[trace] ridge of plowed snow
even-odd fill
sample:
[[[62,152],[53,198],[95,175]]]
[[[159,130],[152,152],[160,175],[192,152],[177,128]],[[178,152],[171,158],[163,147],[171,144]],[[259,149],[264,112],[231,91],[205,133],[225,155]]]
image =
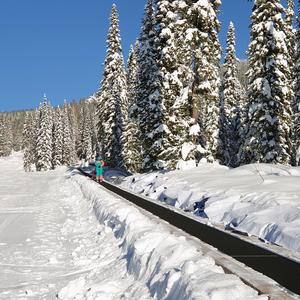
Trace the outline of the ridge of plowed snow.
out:
[[[207,218],[216,223],[221,223],[234,229],[260,238],[268,242],[280,245],[293,251],[300,252],[300,167],[291,167],[279,165],[259,164],[246,165],[232,170],[216,164],[208,164],[202,163],[198,167],[161,173],[157,172],[146,174],[138,174],[125,178],[121,186],[133,191],[195,213]],[[194,211],[195,202],[204,209]]]
[[[73,179],[79,186],[85,198],[92,203],[95,213],[100,224],[104,224],[111,229],[117,239],[122,250],[129,274],[133,275],[135,279],[145,283],[149,289],[151,296],[157,299],[211,299],[215,300],[232,299],[268,299],[264,296],[258,296],[257,292],[243,283],[237,276],[230,274],[225,274],[222,268],[216,265],[213,259],[203,255],[199,249],[194,246],[183,236],[178,236],[171,233],[171,229],[168,225],[158,221],[156,217],[143,213],[133,205],[113,195],[91,180],[74,173]]]

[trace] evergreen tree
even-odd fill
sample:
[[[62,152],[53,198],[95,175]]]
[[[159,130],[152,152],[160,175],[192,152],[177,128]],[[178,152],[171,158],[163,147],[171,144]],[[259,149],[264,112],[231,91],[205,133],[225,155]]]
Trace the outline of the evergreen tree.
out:
[[[69,122],[70,126],[70,131],[71,147],[70,145],[71,156],[70,158],[72,163],[76,162],[77,157],[76,152],[76,145],[79,135],[78,130],[78,126],[77,119],[75,115],[74,107],[69,103],[67,106]]]
[[[8,156],[10,155],[12,150],[11,146],[10,137],[10,129],[7,123],[7,120],[3,117],[5,116],[0,116],[0,157],[3,156]]]
[[[128,121],[125,127],[123,135],[123,155],[124,167],[127,171],[135,173],[140,171],[141,170],[142,162],[142,154],[141,149],[142,151],[140,132],[136,123],[132,122],[133,121]]]
[[[137,58],[139,49],[139,45],[137,41],[134,49],[132,45],[131,44],[127,65],[127,74],[126,78],[127,82],[128,98],[128,104],[129,118],[131,119],[135,119],[134,112],[137,108],[136,103],[136,96],[138,85],[138,73]]]
[[[294,145],[293,150],[294,148],[294,159],[293,163],[299,166],[300,164],[300,1],[298,1],[298,10],[297,23],[296,40],[295,69],[295,96],[293,104],[293,131],[292,137]]]
[[[224,65],[224,72],[222,86],[221,120],[220,125],[220,133],[222,148],[220,151],[222,159],[222,163],[228,166],[234,167],[238,166],[238,157],[237,157],[241,141],[241,114],[242,114],[240,106],[241,99],[243,95],[242,87],[237,78],[237,70],[235,48],[235,30],[232,21],[229,26],[227,37],[227,42],[226,55]]]
[[[53,144],[52,163],[53,167],[59,166],[62,165],[63,161],[63,133],[62,112],[60,107],[59,107],[54,111],[53,116],[54,121],[53,124]]]
[[[90,115],[87,115],[84,129],[83,134],[83,145],[85,160],[88,162],[92,160],[93,156],[92,142],[91,131],[91,122]]]
[[[94,102],[93,102],[89,104],[89,108],[91,119],[91,131],[92,145],[92,149],[93,157],[95,157],[97,153],[100,153],[100,147],[99,142],[97,136],[97,122],[96,107]]]
[[[43,101],[40,106],[39,109],[38,131],[37,135],[36,154],[36,171],[46,171],[52,169],[52,125],[53,127],[52,118],[52,108],[45,94]]]
[[[90,161],[91,160],[93,155],[92,143],[92,139],[91,132],[92,134],[91,126],[92,128],[90,112],[87,104],[86,104],[82,106],[81,111],[81,154],[78,158],[83,159],[86,161]]]
[[[138,79],[136,115],[137,115],[137,123],[140,131],[143,148],[143,155],[144,159],[142,164],[143,170],[148,170],[163,167],[160,162],[159,155],[162,152],[163,148],[161,141],[166,128],[164,124],[164,109],[161,92],[161,79],[158,64],[159,54],[157,41],[158,35],[156,27],[156,21],[154,13],[152,0],[148,0],[145,10],[145,15],[143,19],[140,37],[139,38],[139,49],[137,63],[138,61]]]
[[[106,161],[112,166],[123,166],[122,149],[122,136],[124,119],[128,106],[125,68],[121,45],[121,40],[120,36],[118,15],[116,6],[113,4],[110,22],[110,27],[107,40],[107,54],[105,62],[103,78],[100,91],[98,94],[98,105],[97,110],[98,120],[98,138],[101,143],[101,151]]]
[[[79,130],[79,138],[78,142],[76,146],[77,155],[80,160],[84,159],[83,158],[83,135],[85,119],[85,105],[82,103],[80,103],[81,105],[79,117],[80,121],[79,126],[78,132]]]
[[[69,114],[68,105],[65,101],[62,113],[62,125],[63,129],[62,146],[62,164],[65,165],[71,165],[73,161],[72,153],[73,151],[73,143],[71,135],[71,127],[69,118]]]
[[[24,125],[23,132],[23,149],[24,153],[23,162],[24,169],[27,173],[28,172],[32,171],[32,165],[34,164],[35,160],[35,151],[34,147],[35,143],[35,128],[33,128],[33,117],[31,113],[30,112],[26,112]]]
[[[221,0],[216,0],[210,1],[204,0],[202,1],[188,0],[189,10],[188,12],[190,25],[189,34],[191,41],[191,45],[194,50],[193,56],[194,76],[194,80],[191,94],[192,100],[192,117],[198,124],[200,128],[197,141],[197,153],[199,158],[204,157],[210,162],[217,160],[220,156],[218,152],[219,150],[219,128],[220,106],[220,74],[219,70],[221,51],[220,43],[218,39],[218,33],[220,28],[220,24],[217,15]]]
[[[247,118],[248,124],[248,128],[243,148],[242,157],[242,163],[260,162],[289,164],[291,160],[291,155],[290,151],[291,147],[290,135],[291,117],[291,102],[293,98],[293,92],[291,84],[291,79],[292,73],[289,64],[290,54],[287,48],[285,30],[285,24],[281,14],[285,12],[279,0],[257,0],[254,4],[252,16],[251,36],[251,40],[248,52],[249,58],[249,69],[248,73],[249,83],[249,88],[248,92],[249,98],[248,114]]]
[[[290,66],[294,65],[295,54],[296,40],[296,32],[293,26],[294,16],[294,0],[287,0],[287,4],[288,4],[285,15],[285,29],[286,39],[287,49],[289,52],[289,59],[290,59],[289,63],[291,64]],[[294,82],[294,73],[291,75],[293,75],[292,79]]]
[[[34,162],[35,166],[37,165],[37,161],[38,157],[37,152],[37,144],[39,128],[39,121],[40,115],[39,110],[40,109],[36,108],[33,113],[32,120],[32,127],[33,133],[32,131],[33,137],[33,141],[32,145],[34,150],[33,149],[34,155]]]
[[[7,145],[7,151],[9,151],[9,156],[13,150],[16,149],[16,151],[20,151],[22,149],[16,145],[19,145],[22,141],[22,138],[23,137],[18,134],[17,136],[14,136],[14,132],[12,120],[8,118],[6,120],[6,127]],[[14,141],[14,139],[18,139],[21,140],[21,142],[19,141],[18,140],[16,144]]]
[[[140,171],[142,162],[141,143],[141,137],[139,129],[136,123],[137,122],[136,117],[133,113],[136,108],[136,94],[138,86],[137,63],[138,44],[136,44],[135,48],[131,47],[128,60],[127,67],[127,76],[128,102],[128,107],[126,113],[125,111],[124,124],[122,138],[122,143],[123,147],[122,149],[123,165],[125,169],[131,172],[136,172]]]
[[[189,140],[188,136],[191,118],[191,108],[189,95],[192,85],[193,76],[190,41],[187,37],[189,28],[188,17],[188,7],[185,1],[165,1],[161,0],[157,2],[157,21],[159,32],[159,66],[162,83],[161,94],[162,92],[164,114],[163,118],[164,130],[163,135],[160,142],[163,148],[159,155],[160,160],[165,162],[166,166],[174,168],[177,162],[181,157],[182,148]]]

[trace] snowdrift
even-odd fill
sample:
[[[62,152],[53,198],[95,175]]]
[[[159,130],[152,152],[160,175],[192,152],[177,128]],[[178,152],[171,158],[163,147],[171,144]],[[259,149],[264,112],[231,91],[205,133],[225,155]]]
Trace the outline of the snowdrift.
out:
[[[215,299],[268,299],[264,296],[258,296],[257,292],[243,283],[237,276],[225,273],[221,267],[217,266],[212,258],[204,256],[194,245],[183,236],[179,236],[171,233],[172,227],[156,220],[157,218],[147,213],[143,213],[134,206],[108,192],[92,181],[75,173],[72,178],[80,188],[85,198],[89,200],[100,223],[104,224],[114,232],[115,237],[119,240],[126,262],[129,274],[133,275],[135,279],[146,283],[153,299]],[[143,178],[147,181],[147,176]]]
[[[191,164],[182,162],[179,166],[181,170],[161,173],[156,172],[143,175],[137,174],[126,178],[121,185],[137,193],[162,201],[179,208],[192,212],[201,217],[209,218],[212,222],[221,223],[243,233],[256,236],[268,242],[280,245],[288,249],[300,252],[300,168],[265,164],[252,164],[233,169],[215,164],[200,163],[197,168]]]

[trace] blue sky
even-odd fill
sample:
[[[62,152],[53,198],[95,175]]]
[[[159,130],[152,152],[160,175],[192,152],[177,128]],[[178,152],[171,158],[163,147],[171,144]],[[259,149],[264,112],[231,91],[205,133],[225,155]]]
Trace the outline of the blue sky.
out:
[[[119,12],[124,54],[126,58],[130,45],[138,36],[146,0],[87,0],[53,0],[49,1],[33,0],[0,0],[0,111],[9,111],[37,107],[45,92],[53,105],[62,104],[64,99],[73,100],[90,95],[98,89],[102,74],[102,68],[105,56],[106,46],[105,42],[108,28],[108,20],[112,4],[116,2]],[[230,19],[235,23],[237,39],[237,53],[239,58],[244,58],[249,39],[249,26],[252,3],[245,0],[223,0],[220,16],[222,27],[220,37],[223,47],[225,47],[226,33]]]

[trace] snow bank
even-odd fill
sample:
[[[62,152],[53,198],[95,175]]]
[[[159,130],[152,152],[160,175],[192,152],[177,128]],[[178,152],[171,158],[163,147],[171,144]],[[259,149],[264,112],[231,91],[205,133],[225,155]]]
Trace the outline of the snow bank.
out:
[[[215,164],[202,163],[198,167],[190,168],[180,166],[180,170],[164,173],[156,172],[144,175],[136,175],[126,178],[122,186],[133,191],[195,213],[200,216],[209,218],[212,222],[221,223],[241,232],[256,236],[268,242],[274,243],[295,251],[300,252],[300,168],[265,164],[254,164],[232,169]]]
[[[95,214],[100,222],[113,230],[115,237],[119,240],[127,265],[128,272],[137,280],[147,283],[151,296],[155,299],[238,299],[267,299],[267,297],[259,296],[256,291],[245,285],[236,275],[225,274],[222,268],[216,265],[213,259],[202,255],[201,250],[197,248],[183,236],[178,236],[171,233],[172,228],[160,222],[150,214],[143,214],[139,209],[123,200],[116,197],[85,177],[74,174],[73,179],[79,186],[83,194],[93,205]],[[150,182],[155,178],[153,173]]]

